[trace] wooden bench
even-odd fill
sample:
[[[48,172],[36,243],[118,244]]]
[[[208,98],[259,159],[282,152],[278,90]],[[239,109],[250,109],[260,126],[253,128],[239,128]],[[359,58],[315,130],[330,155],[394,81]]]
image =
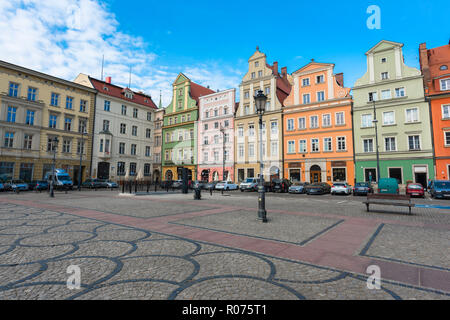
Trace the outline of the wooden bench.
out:
[[[367,208],[367,212],[369,212],[369,204],[386,205],[399,206],[408,207],[409,209],[409,214],[411,214],[411,208],[416,206],[414,205],[416,204],[411,203],[411,199],[410,195],[383,194],[368,194],[367,196],[367,200],[363,202],[366,206]],[[389,200],[387,201],[380,201],[382,200]]]

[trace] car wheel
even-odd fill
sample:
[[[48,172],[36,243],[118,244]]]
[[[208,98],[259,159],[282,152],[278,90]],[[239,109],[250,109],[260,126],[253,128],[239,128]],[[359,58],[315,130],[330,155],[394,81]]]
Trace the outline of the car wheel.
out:
[[[244,190],[242,189],[239,190],[242,192],[244,192]]]

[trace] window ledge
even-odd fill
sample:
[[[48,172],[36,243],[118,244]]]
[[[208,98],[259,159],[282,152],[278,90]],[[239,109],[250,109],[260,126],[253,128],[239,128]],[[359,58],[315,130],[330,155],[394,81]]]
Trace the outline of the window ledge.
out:
[[[419,124],[423,123],[420,121],[416,121],[418,122],[406,122],[403,124],[407,125]]]
[[[383,124],[382,127],[392,127],[397,126],[397,124]]]
[[[360,129],[373,129],[374,127],[375,126],[371,126],[367,127],[360,127]]]

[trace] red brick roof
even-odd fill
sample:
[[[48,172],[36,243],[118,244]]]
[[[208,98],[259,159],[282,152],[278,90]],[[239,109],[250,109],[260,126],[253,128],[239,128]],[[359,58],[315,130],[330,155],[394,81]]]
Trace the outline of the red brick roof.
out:
[[[208,88],[206,88],[191,81],[191,90],[190,94],[192,98],[196,100],[197,104],[199,103],[199,97],[214,93],[216,92]]]
[[[107,83],[107,82],[96,79],[89,77],[89,79],[94,87],[98,92],[103,94],[121,99],[125,101],[131,102],[145,106],[150,108],[157,109],[157,107],[150,96],[141,93],[135,92],[130,89],[126,88]],[[126,90],[133,92],[133,99],[127,98],[124,94]]]

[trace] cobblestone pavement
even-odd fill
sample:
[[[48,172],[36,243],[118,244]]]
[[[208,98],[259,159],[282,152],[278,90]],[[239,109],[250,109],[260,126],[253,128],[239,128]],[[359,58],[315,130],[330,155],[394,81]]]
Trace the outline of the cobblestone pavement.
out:
[[[438,220],[448,221],[448,215],[443,211],[421,209],[422,217],[419,221],[390,217],[379,223],[380,216],[366,217],[362,211],[358,217],[356,209],[349,206],[350,215],[337,211],[315,209],[307,213],[269,212],[272,220],[264,233],[258,230],[253,211],[243,209],[247,204],[246,195],[238,202],[215,195],[216,201],[193,202],[191,196],[178,195],[135,197],[121,197],[113,193],[83,193],[51,198],[34,194],[0,196],[0,299],[262,299],[450,299],[450,290],[437,288],[436,280],[448,281],[449,254],[448,250],[449,230],[446,224],[434,229],[426,228]],[[360,258],[369,263],[379,262],[382,272],[382,286],[380,290],[368,290],[364,264],[361,272],[354,272],[351,263],[359,264]],[[80,266],[81,273],[81,288],[72,290],[67,287],[67,268],[72,265]],[[415,268],[425,275],[436,275],[435,281],[413,285],[407,275],[397,274],[394,269],[408,273]],[[387,278],[383,278],[384,268],[392,268],[387,271]],[[338,256],[328,256],[332,252],[339,252]],[[291,210],[289,204],[282,209]],[[342,242],[346,247],[336,246]]]

